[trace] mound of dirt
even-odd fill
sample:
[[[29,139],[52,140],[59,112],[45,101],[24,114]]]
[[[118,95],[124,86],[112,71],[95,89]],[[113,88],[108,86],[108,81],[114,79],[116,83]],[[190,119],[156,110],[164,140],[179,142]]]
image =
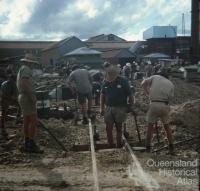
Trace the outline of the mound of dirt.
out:
[[[172,81],[175,87],[175,101],[174,99],[173,104],[181,104],[185,102],[193,100],[200,99],[200,87],[196,85],[190,83],[180,79],[172,79]]]
[[[174,124],[183,128],[178,128],[182,131],[183,130],[193,135],[198,136],[200,131],[200,99],[196,99],[198,100],[189,101],[182,104],[181,105],[173,106],[170,113],[171,123],[172,124]]]

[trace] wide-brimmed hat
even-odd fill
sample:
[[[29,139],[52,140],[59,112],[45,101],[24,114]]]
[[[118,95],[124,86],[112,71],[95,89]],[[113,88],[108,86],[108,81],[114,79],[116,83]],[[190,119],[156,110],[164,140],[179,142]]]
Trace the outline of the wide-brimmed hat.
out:
[[[117,66],[113,65],[109,66],[106,70],[105,76],[105,80],[106,80],[110,82],[114,81],[117,77],[119,72],[119,70]]]
[[[29,53],[28,53],[24,55],[26,56],[25,57],[21,59],[20,60],[20,61],[25,62],[32,63],[39,64],[39,63],[36,58],[36,57]]]
[[[102,66],[103,66],[104,69],[108,68],[108,67],[112,65],[108,62],[106,61],[105,61]]]

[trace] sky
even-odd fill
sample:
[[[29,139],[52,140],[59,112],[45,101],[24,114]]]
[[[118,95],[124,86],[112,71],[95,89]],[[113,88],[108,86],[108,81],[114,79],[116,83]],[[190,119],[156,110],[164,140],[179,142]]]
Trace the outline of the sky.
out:
[[[186,35],[190,35],[191,19],[191,0],[0,0],[0,40],[60,40],[70,36],[75,36],[83,40],[85,40],[93,36],[104,34],[114,34],[127,40],[143,40],[143,31],[144,31],[152,26],[159,26],[170,25],[178,27],[178,34],[182,35],[182,16],[184,13]]]

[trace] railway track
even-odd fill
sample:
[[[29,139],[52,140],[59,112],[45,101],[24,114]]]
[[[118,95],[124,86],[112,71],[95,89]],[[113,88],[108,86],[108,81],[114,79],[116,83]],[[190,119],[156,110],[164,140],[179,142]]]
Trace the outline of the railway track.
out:
[[[124,144],[124,148],[126,149],[128,155],[131,159],[131,164],[129,164],[129,177],[133,179],[137,188],[139,187],[142,189],[140,190],[145,190],[152,191],[152,189],[155,190],[159,188],[159,185],[156,180],[151,177],[147,172],[145,172],[140,163],[138,159],[134,153],[134,150],[144,150],[144,148],[140,147],[134,147],[133,149],[128,140],[124,134],[124,132],[122,136]],[[94,134],[95,132],[90,119],[89,122],[89,127],[90,143],[90,147],[92,163],[93,176],[94,186],[93,185],[94,191],[99,191],[101,190],[103,185],[100,184],[98,173],[98,166],[96,158],[96,152],[95,148],[97,148],[95,144]]]

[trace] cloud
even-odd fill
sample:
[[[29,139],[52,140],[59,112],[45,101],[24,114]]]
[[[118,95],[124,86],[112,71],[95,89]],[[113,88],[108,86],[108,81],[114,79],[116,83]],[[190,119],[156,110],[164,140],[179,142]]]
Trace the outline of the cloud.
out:
[[[0,35],[2,38],[14,37],[22,37],[24,34],[20,31],[20,27],[29,19],[34,9],[35,0],[20,0],[20,4],[17,0],[8,1],[4,0],[0,2],[0,14],[1,22],[0,31]]]
[[[85,14],[90,18],[92,18],[96,17],[98,13],[98,9],[95,8],[95,5],[93,0],[78,0],[75,4],[75,8],[79,11],[83,12]]]
[[[70,35],[74,35],[82,39],[86,39],[90,37],[104,33],[105,34],[113,33],[127,39],[134,40],[142,39],[142,32],[146,29],[154,25],[177,25],[180,32],[181,27],[181,14],[188,12],[185,15],[185,22],[186,30],[190,29],[190,13],[191,8],[190,4],[190,0],[176,0],[178,1],[170,0],[145,0],[143,1],[137,0],[70,0],[20,0],[20,5],[18,0],[6,0],[0,0],[0,35],[3,39],[8,38],[12,39],[21,38],[28,38],[38,40],[44,40],[61,39]]]

